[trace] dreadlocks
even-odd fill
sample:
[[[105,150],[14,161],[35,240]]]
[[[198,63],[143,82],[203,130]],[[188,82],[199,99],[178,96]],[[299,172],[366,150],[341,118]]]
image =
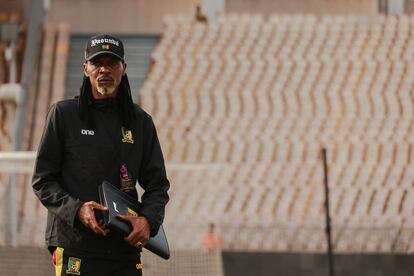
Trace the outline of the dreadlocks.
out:
[[[133,103],[130,86],[129,83],[128,78],[126,74],[125,73],[122,77],[120,85],[119,85],[117,97],[119,98],[120,107],[122,122],[123,123],[125,127],[130,127],[132,120],[136,119],[136,115],[135,110]]]
[[[131,91],[127,75],[124,74],[118,87],[118,91],[116,96],[123,126],[129,128],[133,120],[136,119],[136,115],[135,110],[132,99]],[[86,121],[87,125],[92,129],[95,129],[95,125],[92,117],[90,114],[89,107],[94,101],[92,93],[92,89],[89,77],[84,76],[82,84],[80,89],[79,104],[79,113],[82,120]]]

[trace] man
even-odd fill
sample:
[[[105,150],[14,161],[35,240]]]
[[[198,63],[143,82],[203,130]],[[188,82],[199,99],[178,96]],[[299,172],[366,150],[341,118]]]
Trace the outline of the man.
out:
[[[163,221],[165,206],[169,199],[168,193],[169,185],[166,175],[163,157],[154,124],[151,117],[133,102],[126,73],[127,65],[125,61],[123,44],[121,40],[109,35],[97,35],[88,40],[85,52],[84,76],[79,97],[54,104],[50,109],[38,151],[33,178],[33,188],[36,195],[48,210],[48,216],[46,232],[46,242],[55,259],[56,275],[142,275],[140,260],[140,247],[156,234]],[[98,186],[105,179],[133,197],[138,198],[135,184],[137,180],[145,191],[141,198],[143,208],[140,216],[120,216],[121,219],[130,223],[133,230],[126,238],[106,228],[102,223],[102,213],[108,209],[99,204]]]
[[[206,23],[207,23],[208,19],[207,18],[203,13],[200,5],[197,5],[196,7],[196,11],[195,18],[197,22]]]
[[[202,243],[206,249],[210,252],[218,250],[222,250],[221,249],[223,245],[223,241],[221,235],[215,232],[215,225],[214,223],[210,223],[209,225],[208,232],[204,234],[203,238],[202,239]]]

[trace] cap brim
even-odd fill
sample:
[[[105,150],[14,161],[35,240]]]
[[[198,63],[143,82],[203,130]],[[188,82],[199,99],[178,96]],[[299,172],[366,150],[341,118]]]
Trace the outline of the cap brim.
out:
[[[116,57],[122,61],[124,62],[124,58],[123,58],[116,54],[110,51],[100,51],[98,52],[93,54],[84,60],[89,61],[94,58],[100,55],[104,54],[108,54],[112,55]]]

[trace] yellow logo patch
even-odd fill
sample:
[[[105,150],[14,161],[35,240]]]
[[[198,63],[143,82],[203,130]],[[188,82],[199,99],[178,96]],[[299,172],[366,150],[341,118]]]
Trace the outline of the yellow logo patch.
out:
[[[134,144],[134,142],[132,132],[131,130],[126,130],[123,126],[122,128],[122,138],[123,136],[122,141],[123,143],[127,143]]]
[[[129,215],[134,216],[138,216],[138,215],[135,211],[130,208],[127,209]]]

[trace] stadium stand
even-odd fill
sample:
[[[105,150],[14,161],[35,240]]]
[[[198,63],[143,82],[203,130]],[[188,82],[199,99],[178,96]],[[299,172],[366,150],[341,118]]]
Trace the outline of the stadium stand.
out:
[[[3,95],[0,99],[0,151],[5,151],[12,150],[14,137],[14,130],[17,113],[17,102],[8,95]],[[10,41],[5,40],[7,35],[5,30],[0,39],[0,84],[2,92],[6,91],[5,85],[14,80],[11,79],[10,68],[11,50]],[[18,14],[14,12],[0,12],[0,25],[2,26],[11,23],[20,23],[20,18]],[[8,181],[9,180],[8,176],[4,174],[0,174],[0,198],[2,199],[6,198],[6,193]],[[17,58],[21,54],[22,48],[22,44],[24,41],[24,32],[22,32],[14,43]],[[7,209],[5,199],[0,204],[0,221],[4,221],[6,216],[5,211]],[[5,229],[0,226],[0,245],[5,244]],[[21,65],[17,61],[16,72],[16,76],[18,79]]]
[[[0,149],[2,150],[9,149],[12,142],[12,124],[16,107],[15,103],[8,100],[0,100],[0,134],[1,132],[0,141]],[[6,53],[8,46],[8,42],[0,39],[0,85],[4,84],[9,82],[9,67],[8,62],[6,57]],[[0,13],[0,24],[6,23],[17,20],[16,15],[12,13]]]
[[[414,167],[412,90],[414,77],[410,75],[414,53],[412,31],[414,19],[408,16],[394,17],[283,15],[260,16],[231,14],[219,18],[216,23],[201,24],[182,16],[165,18],[166,29],[153,55],[154,63],[140,95],[140,103],[154,118],[167,163],[168,174],[172,184],[165,226],[174,258],[167,264],[144,251],[144,261],[149,275],[195,275],[200,268],[208,275],[222,275],[221,260],[217,252],[208,256],[202,251],[201,236],[206,230],[209,222],[215,222],[224,240],[224,249],[229,251],[294,252],[322,253],[326,250],[323,179],[320,151],[324,146],[328,152],[334,251],[340,253],[412,253],[414,249],[413,193]],[[36,150],[47,109],[51,103],[64,97],[64,83],[68,56],[69,32],[67,25],[49,24],[45,27],[38,73],[30,94],[24,149]],[[19,202],[21,218],[19,245],[43,247],[43,240],[46,211],[35,198],[26,177],[19,185]],[[7,139],[1,136],[2,149]],[[32,254],[38,249],[30,248],[26,250]]]
[[[413,201],[409,196],[413,191],[413,131],[412,78],[413,36],[413,18],[408,16],[354,16],[272,15],[266,19],[259,15],[247,14],[229,14],[210,24],[201,24],[183,16],[166,17],[162,40],[153,53],[154,66],[141,92],[141,104],[155,119],[165,154],[172,184],[171,196],[174,200],[168,205],[166,227],[173,238],[171,242],[174,248],[201,248],[199,235],[211,220],[216,222],[224,237],[224,247],[231,250],[325,252],[323,173],[319,150],[327,148],[329,162],[334,248],[336,252],[407,252],[413,247],[412,226]]]
[[[40,53],[41,58],[37,65],[35,80],[31,87],[28,99],[26,123],[27,127],[25,129],[23,147],[26,150],[36,151],[42,134],[43,127],[49,107],[54,102],[63,99],[65,94],[66,64],[68,59],[69,41],[70,32],[68,24],[62,23],[53,23],[49,22],[44,28]],[[19,199],[21,226],[19,230],[19,240],[22,245],[33,246],[44,246],[44,228],[46,224],[47,211],[40,203],[33,193],[30,183],[31,179],[31,175],[21,176],[19,182]],[[25,227],[30,226],[30,231]]]
[[[47,111],[52,102],[63,98],[64,92],[64,81],[66,77],[66,63],[67,59],[69,30],[68,25],[63,23],[51,24],[45,25],[43,36],[41,40],[43,41],[41,52],[35,62],[36,66],[35,74],[33,81],[30,85],[27,102],[27,116],[25,119],[24,138],[23,139],[22,150],[35,151],[39,142]],[[19,244],[25,246],[33,247],[38,246],[44,247],[44,228],[46,220],[46,210],[34,196],[30,183],[32,175],[18,174],[16,183],[17,187],[17,201],[19,220]],[[8,151],[13,150],[12,144],[17,115],[16,102],[0,101],[0,118],[1,125],[0,146],[2,151]],[[6,198],[6,192],[10,175],[1,173],[0,197]],[[4,212],[8,211],[7,200],[3,200],[1,204]],[[0,239],[0,244],[7,244],[5,232]],[[5,226],[10,222],[5,221],[7,217],[2,211],[2,220]],[[25,40],[25,31],[19,36],[19,40]],[[7,64],[2,64],[1,68],[5,67],[8,70]],[[22,52],[18,52],[17,56],[23,56]],[[1,230],[6,232],[6,227],[2,227]],[[2,52],[0,57],[4,58],[4,52]],[[2,78],[7,83],[9,79]],[[22,51],[23,47],[19,47],[18,50]]]

